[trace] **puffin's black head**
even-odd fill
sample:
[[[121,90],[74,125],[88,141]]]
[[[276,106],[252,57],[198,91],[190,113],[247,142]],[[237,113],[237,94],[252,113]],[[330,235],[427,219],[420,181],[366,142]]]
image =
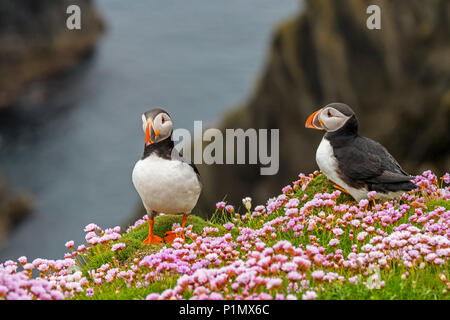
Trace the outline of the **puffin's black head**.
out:
[[[167,112],[161,109],[153,109],[146,112],[142,115],[143,129],[146,135],[146,147],[154,143],[157,143],[171,137],[173,129],[172,122],[170,117]]]
[[[326,130],[328,132],[336,132],[342,130],[348,131],[350,133],[357,133],[358,128],[358,124],[355,113],[348,105],[341,103],[331,103],[325,107],[313,113],[307,120],[305,126],[307,128],[322,130]]]

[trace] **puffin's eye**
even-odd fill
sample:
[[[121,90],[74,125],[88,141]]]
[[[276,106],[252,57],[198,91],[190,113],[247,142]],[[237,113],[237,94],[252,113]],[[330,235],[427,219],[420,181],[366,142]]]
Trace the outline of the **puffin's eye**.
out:
[[[164,124],[166,120],[163,116],[162,120],[162,124]]]
[[[332,117],[332,115],[330,111],[328,109],[327,115],[328,117]]]

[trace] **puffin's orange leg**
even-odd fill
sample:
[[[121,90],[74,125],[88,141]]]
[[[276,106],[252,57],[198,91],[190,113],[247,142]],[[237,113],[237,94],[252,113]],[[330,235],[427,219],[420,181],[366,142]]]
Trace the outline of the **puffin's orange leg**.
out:
[[[165,243],[170,243],[168,244],[175,242],[173,241],[177,238],[177,234],[175,232],[171,231],[167,231],[164,235],[164,239]]]
[[[169,231],[165,233],[164,238],[165,242],[168,243],[173,243],[174,240],[178,237],[179,237],[179,234],[178,234],[173,231]],[[182,226],[180,227],[184,228],[187,220],[187,214],[185,214],[183,215]],[[181,235],[182,238],[185,243],[185,238],[184,231]]]
[[[156,244],[160,243],[164,240],[162,238],[153,234],[153,229],[154,219],[152,218],[148,220],[149,226],[149,230],[148,237],[141,243],[145,245]]]
[[[350,195],[350,193],[348,191],[341,187],[335,184],[333,186],[337,189],[338,189]]]
[[[182,226],[183,230],[185,227],[185,226],[187,219],[188,216],[189,215],[185,214],[183,215]],[[183,231],[182,236],[184,243],[185,241],[185,235]]]

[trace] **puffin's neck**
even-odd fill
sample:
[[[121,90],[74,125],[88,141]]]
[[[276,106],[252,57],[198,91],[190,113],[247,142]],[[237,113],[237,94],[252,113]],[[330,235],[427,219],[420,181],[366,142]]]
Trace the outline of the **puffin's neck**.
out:
[[[358,123],[356,117],[353,115],[340,129],[333,132],[327,132],[324,137],[331,142],[332,146],[336,146],[346,142],[347,141],[352,140],[358,136]]]
[[[148,145],[145,146],[143,155],[141,159],[144,159],[153,154],[165,159],[171,159],[172,157],[172,151],[174,147],[174,143],[172,139],[172,136],[169,137],[157,143],[151,144],[147,146]]]

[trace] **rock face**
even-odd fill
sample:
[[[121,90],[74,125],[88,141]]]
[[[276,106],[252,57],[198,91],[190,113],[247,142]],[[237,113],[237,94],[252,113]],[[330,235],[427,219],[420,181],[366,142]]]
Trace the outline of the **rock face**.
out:
[[[6,236],[9,230],[22,220],[22,219],[30,214],[34,206],[33,199],[30,195],[25,193],[15,194],[8,190],[7,188],[5,179],[0,175],[0,241]]]
[[[27,91],[27,87],[35,81],[44,80],[67,71],[76,65],[93,48],[103,29],[103,22],[90,0],[1,0],[0,5],[0,112],[14,110],[14,106]],[[9,229],[31,212],[33,205],[31,196],[24,193],[12,193],[7,187],[5,179],[0,176],[0,240],[4,237]],[[66,20],[69,16],[66,12],[68,6],[73,4],[78,5],[81,10],[81,30],[69,30],[66,25]]]
[[[37,1],[31,0],[5,0],[0,2],[0,109],[12,106],[26,90],[27,86],[34,81],[47,78],[65,71],[76,65],[79,60],[92,49],[103,30],[103,23],[95,8],[90,0],[41,0]],[[81,10],[81,30],[69,30],[66,25],[66,21],[69,16],[66,12],[68,6],[73,4],[78,5]]]
[[[320,107],[332,102],[345,102],[354,109],[360,121],[360,133],[382,143],[397,159],[406,171],[412,174],[419,174],[426,168],[442,173],[450,168],[450,2],[446,0],[423,1],[419,0],[404,1],[332,0],[306,0],[304,11],[295,18],[280,25],[274,33],[265,67],[257,85],[247,104],[230,113],[220,124],[218,128],[255,128],[280,129],[280,169],[277,176],[259,176],[259,166],[227,165],[199,166],[205,188],[197,208],[201,211],[210,213],[214,203],[224,198],[231,203],[239,204],[243,196],[253,196],[254,204],[262,204],[264,200],[279,192],[280,185],[288,184],[300,172],[309,173],[317,169],[314,153],[324,133],[303,128],[307,117]],[[381,7],[382,30],[370,30],[366,27],[367,7],[375,3]]]

